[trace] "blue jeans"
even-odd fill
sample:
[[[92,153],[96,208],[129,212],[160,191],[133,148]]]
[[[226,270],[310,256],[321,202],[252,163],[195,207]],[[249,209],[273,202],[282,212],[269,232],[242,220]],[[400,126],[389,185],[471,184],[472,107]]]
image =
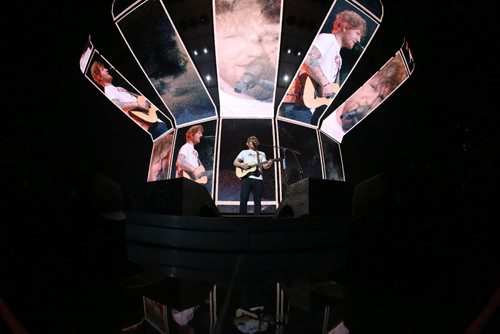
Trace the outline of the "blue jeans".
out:
[[[168,129],[168,126],[163,122],[157,121],[149,127],[148,131],[151,133],[153,140],[165,133]]]
[[[263,182],[262,180],[250,178],[249,177],[242,180],[241,184],[239,214],[247,214],[247,204],[251,192],[253,194],[254,208],[254,215],[261,215],[261,201],[263,190]]]

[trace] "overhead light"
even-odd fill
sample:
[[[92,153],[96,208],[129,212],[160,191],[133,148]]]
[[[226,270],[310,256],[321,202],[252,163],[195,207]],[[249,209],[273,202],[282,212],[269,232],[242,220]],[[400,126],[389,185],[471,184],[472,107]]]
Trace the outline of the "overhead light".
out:
[[[204,14],[200,16],[200,23],[203,25],[207,25],[210,21],[210,17],[209,19],[208,15]]]
[[[196,17],[192,17],[189,21],[189,25],[193,28],[196,28],[199,24],[199,22],[197,18]]]

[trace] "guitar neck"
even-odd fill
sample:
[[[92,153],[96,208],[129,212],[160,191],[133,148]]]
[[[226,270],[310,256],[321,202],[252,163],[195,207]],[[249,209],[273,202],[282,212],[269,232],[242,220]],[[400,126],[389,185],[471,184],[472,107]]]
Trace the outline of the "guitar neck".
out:
[[[256,167],[264,165],[270,162],[272,162],[282,160],[282,158],[277,158],[275,159],[270,159],[259,163],[251,164],[251,167]]]

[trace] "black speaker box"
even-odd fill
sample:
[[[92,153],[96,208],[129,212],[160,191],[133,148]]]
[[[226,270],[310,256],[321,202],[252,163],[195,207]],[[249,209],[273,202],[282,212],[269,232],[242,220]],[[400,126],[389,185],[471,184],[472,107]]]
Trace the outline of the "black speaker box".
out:
[[[143,206],[143,211],[148,212],[185,216],[216,217],[221,216],[210,194],[205,186],[185,178],[176,178],[174,179],[164,180],[149,182],[147,186],[147,192],[146,199]]]
[[[306,178],[290,185],[286,191],[274,217],[277,218],[309,216],[350,216],[352,207],[352,186],[345,182],[311,178]]]

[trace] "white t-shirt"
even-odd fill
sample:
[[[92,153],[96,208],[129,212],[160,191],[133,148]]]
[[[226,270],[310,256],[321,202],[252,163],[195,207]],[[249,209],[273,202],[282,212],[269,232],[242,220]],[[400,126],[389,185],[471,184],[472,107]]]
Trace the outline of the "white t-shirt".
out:
[[[336,80],[342,64],[342,60],[340,55],[340,51],[341,47],[335,37],[332,33],[320,33],[314,40],[312,44],[320,51],[321,57],[318,61],[319,65],[323,72],[330,82],[336,82]]]
[[[130,102],[134,102],[138,99],[137,98],[125,89],[121,87],[117,87],[112,85],[106,85],[104,88],[104,92],[107,97],[111,100],[113,100],[117,99],[121,102],[125,103]]]
[[[186,156],[185,157],[186,162],[195,167],[199,167],[199,156],[192,143],[185,143],[180,149],[178,153],[178,156],[182,154],[182,155]],[[176,177],[182,177],[182,171],[183,171],[178,165],[176,172]]]
[[[241,151],[236,158],[244,162],[242,163],[253,164],[257,164],[257,152],[253,150],[249,149]],[[259,157],[259,162],[264,164],[267,160],[266,155],[264,152],[258,151]],[[262,174],[263,170],[262,165],[257,168],[260,170],[260,175],[258,176],[253,175],[249,175],[249,178],[263,180]]]
[[[220,111],[221,116],[231,116],[245,118],[251,117],[254,118],[268,118],[274,116],[274,104],[271,102],[265,102],[254,99],[250,99],[240,98],[228,94],[221,89],[220,88],[219,93],[220,108],[221,112]]]
[[[104,92],[107,97],[112,101],[116,99],[123,103],[134,102],[138,99],[127,90],[121,87],[117,87],[112,85],[108,85],[104,87]],[[148,131],[150,126],[149,123],[137,117],[131,117],[133,121],[141,126],[144,130]],[[157,122],[164,122],[160,119],[158,119]],[[131,115],[127,113],[129,116]]]
[[[112,101],[116,99],[123,103],[136,102],[137,98],[125,89],[121,87],[117,87],[112,85],[108,85],[104,87],[104,92],[107,97]],[[149,124],[137,117],[131,117],[134,121],[147,131],[149,128]],[[131,116],[128,113],[127,115]]]

